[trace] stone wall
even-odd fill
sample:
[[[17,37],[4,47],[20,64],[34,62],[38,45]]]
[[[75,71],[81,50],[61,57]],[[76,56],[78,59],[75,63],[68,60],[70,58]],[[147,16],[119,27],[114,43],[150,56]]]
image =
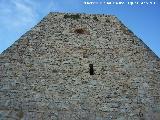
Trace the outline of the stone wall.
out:
[[[138,38],[119,21],[115,16],[109,15],[70,14],[60,13],[50,13],[39,23],[24,35],[0,55],[0,119],[9,120],[16,120],[20,119],[29,120],[90,120],[160,120],[160,59]],[[90,75],[89,64],[93,64],[94,75]]]

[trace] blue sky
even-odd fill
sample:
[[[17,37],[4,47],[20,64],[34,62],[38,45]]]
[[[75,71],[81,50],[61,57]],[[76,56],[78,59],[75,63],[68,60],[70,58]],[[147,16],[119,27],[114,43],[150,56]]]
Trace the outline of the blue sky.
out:
[[[0,53],[7,48],[17,40],[18,38],[35,25],[45,16],[50,12],[61,12],[84,13],[88,13],[107,14],[111,14],[115,15],[131,30],[141,39],[146,43],[146,45],[150,47],[154,53],[156,53],[160,58],[160,2],[157,0],[0,0]],[[117,5],[113,4],[113,2],[119,2],[121,1],[126,3],[123,5]],[[137,5],[128,5],[127,2],[132,2],[139,2],[139,4]],[[112,1],[112,5],[102,4],[99,3],[102,2],[108,2],[110,1],[111,3]],[[97,4],[84,4],[84,2],[100,2]],[[142,6],[141,2],[146,2]],[[154,4],[152,3],[155,2]]]

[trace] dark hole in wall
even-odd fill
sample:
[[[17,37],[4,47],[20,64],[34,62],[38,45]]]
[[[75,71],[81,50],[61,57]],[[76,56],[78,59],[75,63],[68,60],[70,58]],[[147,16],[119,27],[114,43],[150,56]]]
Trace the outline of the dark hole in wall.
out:
[[[64,16],[65,19],[70,18],[76,20],[76,19],[80,19],[81,18],[79,14],[72,15],[66,14]]]
[[[90,70],[90,75],[94,75],[94,73],[93,64],[89,64]]]
[[[80,34],[85,34],[86,31],[84,29],[80,28],[81,29],[75,29],[74,32]]]
[[[93,18],[95,21],[99,21],[97,17],[95,15]]]

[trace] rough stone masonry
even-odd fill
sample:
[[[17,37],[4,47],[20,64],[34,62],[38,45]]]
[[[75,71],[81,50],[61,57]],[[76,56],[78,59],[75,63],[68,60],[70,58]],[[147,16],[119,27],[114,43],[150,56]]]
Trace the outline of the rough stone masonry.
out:
[[[45,18],[29,31],[22,36],[10,47],[0,55],[0,119],[3,120],[160,120],[160,60],[147,46],[119,21],[116,17],[111,15],[87,14],[55,13],[49,13]]]

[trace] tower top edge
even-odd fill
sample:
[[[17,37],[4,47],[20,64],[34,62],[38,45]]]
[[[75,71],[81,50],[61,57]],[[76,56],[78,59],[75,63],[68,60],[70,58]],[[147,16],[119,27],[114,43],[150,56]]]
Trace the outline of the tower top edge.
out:
[[[98,13],[94,14],[95,13],[91,14],[93,13],[86,13],[72,12],[74,13],[70,12],[51,12],[47,15],[76,15],[77,14],[85,16],[92,16],[105,17],[109,17],[118,18],[114,15],[110,14],[98,14],[100,13],[96,14]]]

